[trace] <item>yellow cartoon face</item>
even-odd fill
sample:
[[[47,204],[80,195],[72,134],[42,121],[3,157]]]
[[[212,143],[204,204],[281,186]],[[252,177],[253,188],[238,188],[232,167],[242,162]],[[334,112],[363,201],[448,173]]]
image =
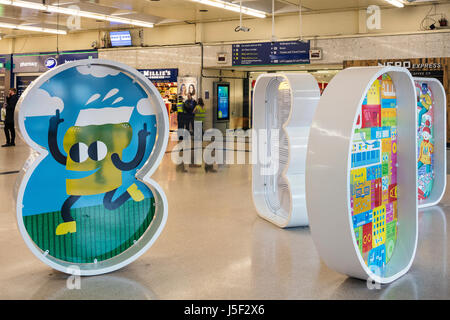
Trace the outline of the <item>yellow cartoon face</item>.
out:
[[[123,150],[128,146],[131,141],[132,135],[132,129],[129,123],[121,123],[119,124],[111,124],[80,126],[74,126],[68,129],[64,137],[63,143],[63,147],[67,155],[66,169],[72,171],[93,172],[85,177],[77,179],[67,179],[66,184],[67,194],[72,195],[92,195],[99,194],[113,190],[122,185],[122,172],[115,167],[110,156],[116,152],[121,159]]]

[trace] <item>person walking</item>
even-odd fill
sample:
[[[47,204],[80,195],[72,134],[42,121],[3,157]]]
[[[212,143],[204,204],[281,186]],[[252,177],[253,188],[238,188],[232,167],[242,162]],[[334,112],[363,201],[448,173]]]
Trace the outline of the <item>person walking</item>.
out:
[[[176,106],[177,112],[177,117],[178,129],[184,129],[184,105],[183,98],[181,95],[178,97],[178,101]],[[180,134],[178,134],[179,139],[180,141]]]
[[[200,139],[202,140],[202,152],[203,150],[203,144],[204,124],[206,116],[206,109],[202,98],[199,98],[196,106],[194,109],[194,120],[197,124],[197,127],[199,123],[200,124],[201,132],[198,134],[202,134],[201,135]],[[213,168],[213,164],[209,164],[205,163],[205,172],[216,172],[218,171]],[[196,137],[195,133],[194,135],[194,139]]]
[[[185,122],[184,105],[183,98],[181,95],[178,97],[177,108],[177,114],[178,130],[177,135],[178,133],[178,141],[182,141],[183,139],[183,135],[182,131],[183,131],[185,126]],[[187,172],[183,162],[180,163],[180,164],[176,166],[176,170],[179,171],[183,172]]]
[[[15,88],[11,88],[7,97],[5,107],[6,111],[4,128],[6,139],[6,144],[1,146],[4,147],[15,146],[15,136],[14,119],[14,115],[15,109],[18,99],[17,95],[17,91]]]
[[[193,112],[197,104],[197,103],[190,93],[189,94],[188,92],[186,101],[184,103],[184,107],[185,125],[185,129],[187,129],[191,134],[192,135],[193,134],[194,126],[194,114]]]
[[[202,123],[202,130],[205,119],[206,109],[202,98],[199,98],[196,106],[194,109],[194,121],[197,121]]]

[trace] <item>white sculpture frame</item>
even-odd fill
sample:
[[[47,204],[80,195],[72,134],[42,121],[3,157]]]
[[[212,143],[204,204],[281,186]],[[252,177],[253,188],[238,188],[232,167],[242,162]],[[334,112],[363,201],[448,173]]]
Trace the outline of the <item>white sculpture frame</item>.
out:
[[[256,135],[252,139],[259,139],[259,129],[266,129],[266,118],[272,116],[266,112],[268,104],[276,104],[278,85],[282,82],[288,82],[290,90],[290,109],[288,119],[283,124],[281,128],[288,138],[288,161],[282,174],[288,185],[290,200],[290,207],[287,213],[287,217],[282,216],[273,211],[267,203],[264,185],[264,176],[260,174],[264,166],[258,161],[252,165],[252,188],[253,200],[259,216],[282,228],[308,225],[308,218],[306,210],[305,187],[305,175],[306,155],[309,131],[316,107],[320,98],[320,90],[314,77],[306,73],[275,73],[260,75],[256,82],[253,95],[254,99],[253,123]],[[259,154],[261,150],[253,150]]]
[[[325,90],[320,101],[311,127],[308,146],[306,173],[306,198],[309,218],[313,240],[321,257],[330,268],[349,276],[366,280],[370,278],[379,283],[389,283],[399,278],[409,270],[415,255],[418,235],[417,200],[417,153],[416,122],[417,118],[414,81],[410,73],[406,68],[392,67],[359,67],[345,69],[336,75]],[[399,166],[397,170],[398,206],[398,231],[396,247],[387,267],[385,276],[374,274],[365,263],[359,251],[353,230],[350,200],[351,145],[357,113],[370,86],[377,78],[386,73],[390,75],[396,89],[398,107],[397,112],[398,147],[397,156]]]
[[[447,136],[446,113],[446,94],[443,86],[440,81],[434,78],[430,78],[414,77],[414,81],[422,83],[426,82],[433,93],[434,105],[434,139],[435,143],[434,150],[434,167],[435,177],[432,191],[427,199],[418,202],[418,208],[424,208],[436,205],[440,202],[445,192],[446,187],[447,165],[446,148]]]
[[[124,64],[112,61],[100,59],[85,59],[63,64],[52,69],[38,77],[24,92],[18,101],[16,110],[20,135],[32,150],[30,156],[19,173],[14,191],[15,195],[18,228],[27,246],[36,257],[48,266],[65,273],[86,276],[105,274],[119,269],[133,262],[148,250],[160,235],[167,221],[168,209],[168,202],[164,191],[158,183],[151,178],[161,162],[168,144],[169,132],[169,125],[168,116],[161,96],[155,87],[148,79],[135,69]],[[57,74],[65,70],[80,66],[101,66],[111,68],[127,74],[138,82],[147,93],[156,112],[157,128],[157,137],[152,153],[141,169],[136,172],[136,178],[146,184],[151,190],[155,198],[155,204],[156,208],[154,220],[136,243],[127,250],[110,259],[96,263],[74,263],[63,261],[49,255],[38,247],[30,237],[23,223],[22,210],[22,203],[27,183],[36,167],[48,155],[48,151],[37,144],[29,137],[25,129],[23,112],[21,110],[21,105],[29,92],[37,88]]]

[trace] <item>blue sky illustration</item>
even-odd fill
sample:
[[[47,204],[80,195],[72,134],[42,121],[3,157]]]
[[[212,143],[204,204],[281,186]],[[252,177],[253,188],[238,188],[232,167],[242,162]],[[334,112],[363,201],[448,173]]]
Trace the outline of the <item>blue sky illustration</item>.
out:
[[[133,130],[133,137],[131,143],[124,151],[122,157],[122,161],[130,161],[134,156],[137,150],[138,140],[138,131],[143,128],[144,123],[148,124],[146,129],[152,133],[147,139],[146,153],[143,160],[136,169],[122,173],[122,186],[116,191],[115,198],[124,192],[131,184],[136,183],[146,198],[152,197],[151,191],[142,183],[135,179],[136,171],[141,168],[150,155],[155,143],[156,131],[156,115],[143,115],[137,111],[136,107],[139,100],[149,96],[130,76],[121,72],[115,75],[109,75],[102,77],[96,77],[90,74],[82,74],[74,67],[60,72],[39,87],[48,92],[50,96],[60,98],[65,105],[60,117],[65,121],[58,127],[58,140],[59,148],[65,156],[62,143],[64,135],[69,128],[74,125],[81,109],[130,106],[135,107],[129,122]],[[26,187],[23,200],[23,216],[56,211],[60,210],[68,196],[66,192],[66,179],[71,176],[64,166],[55,161],[50,153],[34,171],[31,176]],[[25,128],[31,139],[44,148],[48,150],[48,131],[50,115],[46,116],[29,116],[25,118]],[[77,208],[102,204],[104,194],[99,195],[83,196],[74,204],[73,208]],[[118,93],[102,101],[105,96],[114,88],[120,89]],[[99,94],[100,98],[86,105],[86,101],[95,94]],[[113,104],[119,96],[123,98],[120,102]],[[37,104],[34,108],[40,108]]]

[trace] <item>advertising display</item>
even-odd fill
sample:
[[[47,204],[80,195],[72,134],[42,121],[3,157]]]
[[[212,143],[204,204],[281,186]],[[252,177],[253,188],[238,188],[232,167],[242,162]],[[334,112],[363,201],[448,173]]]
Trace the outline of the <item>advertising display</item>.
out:
[[[441,83],[437,79],[427,78],[414,78],[415,82],[417,106],[417,132],[418,158],[417,162],[418,176],[418,195],[419,207],[427,207],[437,204],[442,198],[445,192],[446,182],[446,124],[445,118],[446,114],[446,98],[445,91]]]
[[[389,67],[346,68],[332,79],[319,102],[311,128],[308,144],[306,172],[306,195],[307,209],[313,240],[321,257],[330,268],[347,275],[365,280],[372,279],[380,284],[394,281],[409,270],[415,255],[418,234],[417,217],[417,144],[416,125],[417,121],[415,85],[407,68]]]
[[[195,77],[178,77],[178,91],[177,95],[179,96],[181,95],[183,99],[183,101],[187,99],[187,94],[189,93],[191,94],[193,99],[197,100],[198,96],[198,79]]]
[[[229,92],[229,88],[230,88],[229,84],[218,84],[217,89],[217,109],[218,107],[217,116],[217,120],[229,120],[230,99]]]
[[[264,74],[258,77],[255,85],[253,97],[254,103],[253,121],[255,132],[265,132],[265,150],[258,150],[258,154],[265,157],[252,165],[252,188],[253,200],[258,213],[263,218],[282,228],[308,225],[308,220],[305,195],[305,177],[306,153],[310,128],[316,108],[320,98],[320,92],[317,82],[313,76],[309,74],[279,73],[281,74]],[[275,134],[278,134],[278,148],[273,149]],[[263,139],[260,134],[257,139]],[[257,146],[261,148],[262,142]]]
[[[20,231],[28,247],[41,261],[62,272],[70,273],[77,267],[80,275],[94,275],[113,271],[130,263],[146,251],[154,242],[164,227],[167,216],[167,200],[161,188],[151,177],[163,156],[168,141],[168,119],[163,102],[156,88],[138,71],[122,64],[105,60],[89,59],[64,64],[42,75],[29,86],[20,98],[17,107],[19,128],[25,142],[34,150],[25,165],[18,180],[17,191],[17,218]]]

